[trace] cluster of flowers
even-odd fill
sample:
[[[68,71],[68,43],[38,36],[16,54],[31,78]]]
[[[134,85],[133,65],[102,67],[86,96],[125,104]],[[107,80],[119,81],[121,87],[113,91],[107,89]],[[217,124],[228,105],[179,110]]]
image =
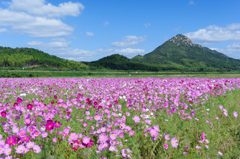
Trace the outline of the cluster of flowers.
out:
[[[10,86],[0,79],[0,84],[4,93],[1,94],[3,100],[0,103],[0,109],[1,117],[5,120],[2,124],[5,133],[8,137],[4,140],[0,139],[0,153],[10,157],[14,146],[17,154],[25,154],[30,151],[34,151],[36,153],[40,153],[43,146],[37,143],[37,138],[48,140],[50,136],[54,137],[52,141],[54,144],[60,140],[64,140],[68,142],[73,152],[85,148],[90,148],[96,145],[98,154],[107,149],[115,153],[119,152],[124,158],[132,158],[131,149],[122,142],[125,136],[130,137],[134,136],[138,131],[135,125],[140,125],[139,123],[146,126],[143,133],[145,137],[151,136],[154,143],[161,135],[159,125],[152,124],[153,120],[158,120],[155,111],[163,109],[168,114],[172,116],[177,113],[182,120],[191,120],[198,109],[192,110],[189,114],[185,112],[195,104],[199,103],[203,104],[208,98],[208,92],[215,95],[220,95],[225,93],[227,89],[231,89],[236,84],[240,82],[236,80],[230,81],[219,80],[218,82],[213,80],[204,80],[200,79],[196,82],[188,79],[164,79],[159,82],[154,79],[126,81],[128,79],[123,79],[116,81],[115,85],[124,82],[128,83],[128,87],[124,85],[114,89],[109,83],[115,83],[111,81],[104,82],[100,80],[93,79],[87,80],[81,79],[80,83],[85,86],[80,88],[81,93],[75,93],[71,90],[79,84],[79,79],[70,79],[66,80],[50,79],[47,83],[45,79],[34,79],[34,84],[30,87],[38,87],[29,89],[23,85]],[[74,132],[73,128],[62,124],[63,120],[81,122],[81,133]],[[20,94],[25,97],[19,97],[17,93],[13,93],[12,99],[8,99],[9,95],[8,91],[16,89],[14,88],[19,87],[19,94],[28,89],[28,93]],[[34,94],[39,95],[42,99],[30,99],[26,97],[31,90]],[[126,101],[126,106],[129,112],[124,113],[121,104],[119,104],[119,99]],[[163,148],[168,149],[170,135],[164,135],[165,141]],[[171,137],[171,143],[172,147],[178,147],[178,142],[177,137]],[[78,111],[83,112],[80,117],[73,118],[74,114],[73,107]],[[152,94],[158,89],[159,94],[165,94],[164,98]],[[200,143],[209,142],[203,134]],[[134,121],[134,125],[128,125],[127,119]],[[19,119],[23,119],[24,126],[19,125]],[[32,79],[27,79],[21,83],[27,82],[31,82]],[[182,102],[179,100],[182,93],[184,98]],[[59,121],[54,120],[55,117],[60,117]],[[237,118],[237,111],[232,114]],[[64,129],[58,132],[59,127]],[[187,151],[182,153],[187,156]],[[67,90],[66,94],[61,90]],[[225,114],[228,112],[222,108]],[[153,85],[156,81],[157,87]],[[95,91],[98,89],[103,89],[100,91]],[[114,95],[109,95],[110,91]],[[41,122],[36,121],[40,118]],[[208,148],[207,143],[204,147]],[[64,94],[66,98],[62,99]],[[102,96],[103,92],[107,93]],[[134,112],[138,112],[136,116]],[[194,118],[198,121],[200,119]]]

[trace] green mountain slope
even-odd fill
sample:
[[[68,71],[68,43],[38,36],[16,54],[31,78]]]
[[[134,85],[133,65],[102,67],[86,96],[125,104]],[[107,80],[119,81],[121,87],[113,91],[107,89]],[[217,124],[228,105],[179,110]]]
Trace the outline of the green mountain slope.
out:
[[[185,36],[180,34],[178,34],[151,52],[142,56],[138,55],[131,59],[131,61],[145,63],[149,63],[157,65],[160,67],[162,66],[163,68],[169,66],[175,67],[176,69],[179,68],[183,69],[186,68],[214,68],[225,69],[223,68],[231,69],[235,69],[235,70],[240,68],[240,60],[237,60],[232,58],[228,58],[228,63],[227,60],[227,56],[223,54],[197,44],[193,44],[191,40]]]
[[[145,64],[137,62],[133,62],[129,59],[126,57],[122,55],[117,54],[113,54],[113,55],[105,57],[96,61],[90,62],[88,64],[89,66],[101,68],[107,68],[117,70],[143,70],[156,71],[160,70],[155,65],[149,64]],[[85,64],[87,64],[86,62]]]
[[[64,59],[45,53],[36,49],[30,48],[15,48],[15,49],[7,47],[0,47],[0,66],[3,67],[26,67],[37,66],[48,67],[63,68],[76,69],[87,68],[89,67],[81,62],[77,62]]]

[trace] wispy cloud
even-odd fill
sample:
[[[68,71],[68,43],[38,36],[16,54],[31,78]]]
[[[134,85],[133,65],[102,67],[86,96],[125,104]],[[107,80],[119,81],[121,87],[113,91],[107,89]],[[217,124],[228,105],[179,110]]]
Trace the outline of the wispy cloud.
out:
[[[39,48],[45,49],[60,48],[65,48],[70,46],[71,42],[67,42],[64,38],[56,38],[51,40],[53,41],[52,42],[46,43],[39,41],[35,41],[27,42],[27,45],[31,46],[35,46]]]
[[[139,36],[141,37],[134,36],[128,35],[130,36],[125,36],[125,39],[124,37],[123,42],[114,42],[111,44],[112,46],[121,47],[128,47],[134,45],[136,45],[146,40],[146,36]]]
[[[179,28],[174,29],[174,31],[178,31],[181,27],[177,27]]]
[[[106,26],[110,24],[109,22],[104,22],[104,24],[102,25]]]
[[[95,35],[91,32],[86,32],[86,35],[89,36],[93,36]]]
[[[5,28],[0,28],[0,34],[7,31],[7,29]]]
[[[148,24],[144,24],[145,27],[149,27],[151,24],[149,22]]]
[[[193,41],[202,44],[213,44],[219,42],[230,40],[240,40],[240,24],[235,23],[233,24],[228,25],[225,28],[216,26],[217,25],[212,25],[202,29],[199,29],[199,30],[195,32],[190,32],[183,35],[185,35]]]
[[[125,49],[97,49],[92,51],[88,50],[83,50],[76,48],[75,49],[70,47],[71,42],[67,41],[63,38],[53,38],[51,42],[47,43],[40,41],[35,41],[27,42],[27,45],[34,48],[47,51],[47,52],[57,56],[63,58],[76,61],[91,61],[98,60],[99,58],[114,54],[119,54],[127,56],[136,56],[134,55],[145,53],[145,50],[143,49],[123,48]]]
[[[227,46],[223,48],[210,48],[211,50],[215,50],[221,53],[223,53],[227,55],[228,56],[230,56],[237,59],[240,59],[240,43],[234,43],[232,44]]]
[[[193,0],[192,2],[191,0],[189,2],[190,5],[194,5],[195,4]]]

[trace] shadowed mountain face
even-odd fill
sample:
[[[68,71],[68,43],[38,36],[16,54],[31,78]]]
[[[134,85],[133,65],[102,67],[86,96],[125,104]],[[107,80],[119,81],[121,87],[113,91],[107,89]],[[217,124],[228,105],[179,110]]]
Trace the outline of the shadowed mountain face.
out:
[[[237,60],[232,58],[228,58],[229,63],[227,63],[227,56],[214,50],[212,50],[206,47],[204,47],[198,44],[194,44],[189,38],[181,34],[178,34],[158,47],[154,50],[153,51],[146,54],[144,56],[138,55],[132,58],[131,60],[137,62],[146,63],[150,63],[158,65],[174,65],[181,68],[188,67],[204,68],[208,67],[221,68],[226,68],[228,67],[232,69],[239,69],[240,67],[240,60]]]

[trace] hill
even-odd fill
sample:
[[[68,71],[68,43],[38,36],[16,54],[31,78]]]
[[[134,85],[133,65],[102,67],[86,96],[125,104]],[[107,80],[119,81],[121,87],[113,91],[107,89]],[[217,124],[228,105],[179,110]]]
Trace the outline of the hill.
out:
[[[15,48],[15,49],[8,47],[0,47],[0,66],[5,67],[36,67],[49,68],[53,68],[80,69],[87,68],[89,67],[81,62],[77,62],[64,59],[60,58],[56,56],[45,53],[36,49],[30,48]]]
[[[92,67],[100,68],[106,68],[116,70],[139,70],[158,71],[159,69],[159,68],[151,64],[145,64],[137,62],[134,62],[130,59],[122,55],[117,54],[113,54],[113,55],[108,56],[92,62],[86,63],[84,64],[87,64]]]
[[[167,68],[178,69],[201,69],[201,70],[209,68],[228,69],[232,69],[236,70],[240,68],[240,60],[236,60],[214,50],[202,46],[198,44],[193,44],[191,40],[184,35],[178,34],[151,52],[148,53],[143,56],[139,55],[136,56],[131,59],[134,62],[147,63],[151,63],[163,68]],[[228,57],[228,62],[226,61]]]

